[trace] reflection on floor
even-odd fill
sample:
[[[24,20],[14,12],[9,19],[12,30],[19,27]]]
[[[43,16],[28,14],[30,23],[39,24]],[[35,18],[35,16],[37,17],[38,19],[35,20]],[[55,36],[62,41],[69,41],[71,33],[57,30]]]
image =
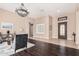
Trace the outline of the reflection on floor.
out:
[[[46,39],[36,38],[32,38],[30,39],[41,41],[53,44],[59,45],[72,48],[79,49],[79,45],[77,45],[74,41],[61,39],[53,39],[49,40],[51,39]]]
[[[66,47],[58,45],[45,42],[31,39],[28,41],[34,44],[36,45],[32,47],[23,51],[17,53],[12,56],[74,56],[79,55],[79,50],[77,49]]]

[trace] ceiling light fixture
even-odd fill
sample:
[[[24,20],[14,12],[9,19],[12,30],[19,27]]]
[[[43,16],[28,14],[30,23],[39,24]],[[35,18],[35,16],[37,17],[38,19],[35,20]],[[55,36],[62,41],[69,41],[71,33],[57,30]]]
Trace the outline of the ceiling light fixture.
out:
[[[23,3],[20,4],[22,5],[18,8],[15,9],[17,10],[15,10],[18,15],[22,17],[26,17],[29,13],[27,9],[25,7]]]

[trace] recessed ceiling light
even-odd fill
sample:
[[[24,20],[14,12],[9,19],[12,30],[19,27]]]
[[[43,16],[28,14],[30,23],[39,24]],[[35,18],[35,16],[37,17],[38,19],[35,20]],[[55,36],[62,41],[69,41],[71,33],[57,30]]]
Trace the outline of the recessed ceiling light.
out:
[[[41,12],[44,12],[44,9],[40,9]]]
[[[58,13],[60,13],[60,10],[57,10]]]

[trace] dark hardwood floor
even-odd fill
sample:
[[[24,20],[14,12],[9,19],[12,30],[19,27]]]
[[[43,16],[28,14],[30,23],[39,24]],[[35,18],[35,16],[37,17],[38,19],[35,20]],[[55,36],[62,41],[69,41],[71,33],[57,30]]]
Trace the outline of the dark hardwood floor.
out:
[[[30,39],[29,42],[30,40],[30,42],[35,44],[36,45],[32,47],[23,51],[17,53],[12,55],[13,56],[78,56],[79,54],[79,50],[72,48],[65,47],[57,45],[44,42],[40,41],[38,41]]]

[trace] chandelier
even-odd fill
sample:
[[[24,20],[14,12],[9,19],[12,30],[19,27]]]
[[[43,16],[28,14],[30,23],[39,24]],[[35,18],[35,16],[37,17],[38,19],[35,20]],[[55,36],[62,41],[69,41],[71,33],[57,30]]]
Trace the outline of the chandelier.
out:
[[[27,9],[25,8],[23,3],[20,4],[22,5],[18,8],[15,9],[17,10],[15,10],[18,15],[22,17],[26,17],[29,13]]]

